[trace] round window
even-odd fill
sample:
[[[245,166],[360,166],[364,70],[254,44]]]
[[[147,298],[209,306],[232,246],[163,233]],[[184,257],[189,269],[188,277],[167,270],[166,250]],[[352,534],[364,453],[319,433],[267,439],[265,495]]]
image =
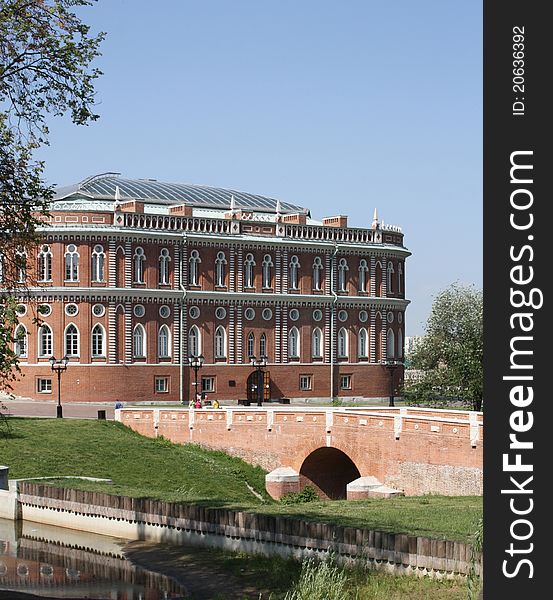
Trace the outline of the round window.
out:
[[[66,315],[71,316],[75,316],[78,312],[78,308],[77,304],[71,303],[66,305],[65,310]]]
[[[134,306],[133,311],[134,315],[139,318],[144,316],[145,312],[145,308],[144,307],[142,304],[138,304]]]
[[[98,317],[102,317],[105,313],[105,306],[101,304],[94,304],[92,308],[92,312],[94,316]]]
[[[297,309],[294,309],[290,310],[289,316],[292,321],[297,321],[299,318],[299,312]]]
[[[265,308],[264,310],[263,308],[262,315],[263,319],[267,321],[271,320],[273,315],[272,310],[269,308]]]
[[[387,321],[388,323],[392,323],[394,321],[394,317],[393,312],[391,312],[391,311],[387,313]]]
[[[321,321],[323,316],[323,314],[321,310],[319,309],[315,309],[313,312],[313,320],[317,322]]]
[[[189,314],[192,319],[197,319],[200,315],[200,311],[199,307],[195,306],[191,306],[189,310]]]
[[[67,250],[69,253],[73,253],[76,252],[76,246],[73,244],[71,244],[67,246]]]
[[[221,320],[225,318],[226,316],[226,309],[223,307],[218,307],[215,311],[215,315],[217,319]]]
[[[42,317],[46,317],[50,316],[52,312],[52,308],[51,305],[47,304],[40,304],[38,308],[39,315]]]
[[[367,321],[368,319],[368,315],[367,311],[363,310],[359,311],[359,321],[363,322],[363,323]]]
[[[348,319],[348,315],[347,311],[343,310],[340,310],[338,313],[338,318],[340,322],[344,322]]]
[[[166,305],[162,305],[159,309],[159,315],[163,318],[167,318],[170,316],[171,312],[170,307]]]
[[[19,316],[22,316],[26,314],[27,308],[24,304],[18,304],[16,308],[16,311]]]
[[[252,308],[247,308],[245,311],[244,315],[247,320],[253,320],[255,317],[255,310]]]

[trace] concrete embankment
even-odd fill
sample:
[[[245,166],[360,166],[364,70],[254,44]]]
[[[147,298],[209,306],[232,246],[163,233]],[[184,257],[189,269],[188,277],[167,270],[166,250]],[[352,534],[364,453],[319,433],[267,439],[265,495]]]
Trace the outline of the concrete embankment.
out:
[[[0,492],[12,496],[12,501],[5,503],[0,497],[0,506],[4,505],[13,507],[11,517],[3,512],[3,518],[20,519],[113,536],[131,540],[142,540],[212,547],[268,556],[275,555],[300,559],[312,556],[322,558],[331,554],[338,560],[347,563],[361,562],[375,568],[400,574],[428,575],[438,577],[464,576],[470,571],[471,547],[463,542],[430,539],[426,537],[395,534],[277,516],[257,514],[220,508],[212,508],[61,488],[27,481],[10,482],[10,491]]]

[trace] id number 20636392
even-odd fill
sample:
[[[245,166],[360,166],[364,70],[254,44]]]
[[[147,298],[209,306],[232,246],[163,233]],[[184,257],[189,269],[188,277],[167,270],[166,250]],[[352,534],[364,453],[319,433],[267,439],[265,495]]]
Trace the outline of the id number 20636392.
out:
[[[523,116],[525,111],[525,56],[525,26],[513,26],[512,44],[513,68],[512,89],[514,96],[512,107],[513,116]]]

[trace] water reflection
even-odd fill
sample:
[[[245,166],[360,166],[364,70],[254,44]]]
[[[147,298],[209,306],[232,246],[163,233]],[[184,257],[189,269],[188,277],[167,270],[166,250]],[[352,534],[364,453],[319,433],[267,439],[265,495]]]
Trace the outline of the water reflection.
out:
[[[122,552],[123,540],[27,522],[14,523],[0,519],[0,597],[8,599],[10,594],[1,590],[15,591],[41,597],[106,600],[150,600],[181,599],[190,597],[184,588],[166,576],[141,569],[127,561]]]

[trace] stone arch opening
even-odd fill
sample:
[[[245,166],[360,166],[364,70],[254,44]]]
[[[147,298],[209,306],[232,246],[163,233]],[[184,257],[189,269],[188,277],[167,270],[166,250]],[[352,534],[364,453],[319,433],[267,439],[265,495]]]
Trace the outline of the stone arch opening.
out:
[[[330,499],[346,499],[346,485],[361,476],[359,471],[349,456],[340,450],[332,447],[322,447],[312,452],[304,461],[300,470],[300,480],[302,489],[307,485],[312,485],[322,497]]]

